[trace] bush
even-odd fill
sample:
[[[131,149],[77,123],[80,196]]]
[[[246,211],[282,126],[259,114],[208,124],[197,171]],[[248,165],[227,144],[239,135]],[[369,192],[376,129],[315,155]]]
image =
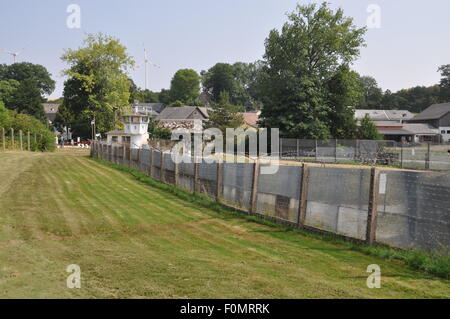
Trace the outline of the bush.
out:
[[[26,137],[29,131],[32,136],[30,143],[30,149],[36,151],[53,151],[56,149],[55,136],[41,121],[29,115],[17,113],[9,110],[5,108],[2,101],[0,101],[0,131],[3,127],[7,133],[12,127],[16,133],[16,139],[20,130],[24,133],[24,141],[26,141]],[[35,144],[34,137],[35,133],[37,137]]]
[[[38,137],[36,145],[32,145],[32,149],[43,151],[54,151],[56,148],[55,136],[42,122],[35,118],[31,116],[24,114],[15,114],[12,126],[17,133],[20,129],[25,135],[28,131],[32,135],[36,134]],[[34,143],[34,138],[32,142]]]

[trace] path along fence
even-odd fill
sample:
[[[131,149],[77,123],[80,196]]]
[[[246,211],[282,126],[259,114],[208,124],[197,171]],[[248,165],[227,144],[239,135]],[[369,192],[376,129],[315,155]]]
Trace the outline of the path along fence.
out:
[[[224,205],[283,224],[305,229],[332,233],[373,244],[377,242],[405,249],[418,249],[431,251],[446,250],[450,247],[450,174],[441,172],[418,172],[402,170],[370,168],[344,168],[310,164],[296,165],[280,165],[277,173],[268,175],[261,173],[265,163],[246,163],[206,162],[196,163],[191,159],[178,164],[174,163],[169,152],[165,153],[155,149],[131,149],[127,147],[115,147],[102,142],[94,142],[91,151],[91,156],[136,169],[161,182],[179,187],[193,193],[203,194]]]
[[[39,144],[42,139],[42,136],[43,135],[29,132],[22,132],[22,130],[16,131],[12,128],[7,130],[4,128],[0,128],[1,139],[0,142],[0,150],[19,150],[21,151],[26,150],[31,151],[35,151],[39,150]]]
[[[450,144],[420,143],[411,143],[381,140],[344,140],[340,139],[318,140],[312,140],[288,138],[282,138],[280,141],[280,154],[282,158],[287,159],[311,162],[332,163],[352,162],[370,164],[383,164],[403,168],[433,170],[450,170]]]

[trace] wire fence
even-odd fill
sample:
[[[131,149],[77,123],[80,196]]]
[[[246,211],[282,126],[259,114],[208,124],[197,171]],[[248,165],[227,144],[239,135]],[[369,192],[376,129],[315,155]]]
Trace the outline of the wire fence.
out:
[[[181,163],[176,163],[169,152],[163,152],[152,148],[132,149],[108,145],[102,142],[94,142],[91,151],[91,156],[137,169],[160,182],[179,187],[193,193],[202,194],[217,201],[222,204],[246,213],[295,227],[336,234],[371,244],[380,243],[406,249],[418,249],[430,251],[448,250],[450,245],[450,176],[449,172],[412,171],[378,168],[373,167],[349,168],[330,167],[304,163],[300,165],[279,165],[277,173],[264,175],[263,170],[268,164],[261,161],[250,163],[234,163],[203,159],[197,163],[190,156],[185,156]]]
[[[450,145],[445,144],[423,143],[410,143],[382,140],[384,141],[362,140],[344,140],[340,139],[326,140],[310,140],[286,138],[280,139],[280,154],[281,158],[285,159],[310,162],[333,163],[357,163],[386,165],[401,168],[432,170],[450,170]]]

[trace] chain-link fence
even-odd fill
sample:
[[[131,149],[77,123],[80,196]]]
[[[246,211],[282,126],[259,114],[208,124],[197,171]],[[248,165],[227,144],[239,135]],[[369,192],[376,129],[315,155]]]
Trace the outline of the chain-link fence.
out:
[[[310,162],[333,163],[358,163],[384,165],[392,166],[400,168],[405,168],[427,170],[450,170],[450,145],[427,143],[411,143],[391,141],[385,140],[381,141],[375,140],[345,140],[341,139],[325,140],[308,140],[302,139],[282,138],[280,141],[280,154],[282,159]]]
[[[130,165],[155,179],[184,189],[192,193],[201,193],[225,205],[248,213],[265,217],[284,224],[289,224],[297,227],[332,233],[369,243],[377,242],[402,248],[413,248],[425,250],[447,250],[450,245],[450,174],[446,172],[422,172],[397,169],[385,169],[366,167],[357,168],[331,167],[316,164],[290,165],[280,165],[274,174],[264,174],[267,163],[242,163],[220,162],[203,159],[197,164],[191,156],[183,156],[180,163],[175,163],[170,153],[148,148],[134,149],[107,146],[103,143],[95,142],[91,151],[93,157],[102,158],[125,166]],[[337,158],[365,156],[376,153],[379,148],[378,143],[363,143],[358,146],[358,152],[352,153],[354,144],[346,144],[341,143],[337,153]],[[308,150],[296,143],[295,149]],[[329,154],[329,150],[323,150],[322,155]],[[318,144],[326,148],[330,143]],[[131,158],[131,163],[127,158],[128,153]]]

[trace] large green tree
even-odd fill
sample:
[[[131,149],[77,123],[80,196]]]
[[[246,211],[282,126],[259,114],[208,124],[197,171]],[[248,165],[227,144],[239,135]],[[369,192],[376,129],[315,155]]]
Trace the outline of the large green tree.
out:
[[[382,101],[383,97],[383,93],[382,89],[378,85],[376,79],[370,76],[361,76],[360,79],[360,83],[362,87],[363,92],[360,103],[359,102],[358,108],[363,109],[383,109]]]
[[[35,117],[43,122],[45,121],[45,113],[42,104],[45,100],[41,95],[40,90],[32,79],[26,79],[22,81],[14,92],[12,97],[13,105],[12,109],[19,113],[28,114]]]
[[[73,133],[79,136],[90,137],[90,123],[95,117],[97,132],[104,133],[116,127],[119,123],[119,116],[124,110],[125,106],[129,105],[131,84],[126,72],[135,64],[133,60],[128,54],[125,46],[117,39],[101,34],[89,34],[84,42],[83,46],[77,49],[68,49],[62,57],[63,61],[67,63],[70,67],[63,72],[69,78],[65,81],[64,92],[64,100],[57,117],[57,123],[65,125],[71,125]]]
[[[347,65],[343,65],[333,77],[327,82],[328,99],[328,103],[330,107],[330,111],[328,116],[330,133],[334,138],[349,139],[355,138],[357,134],[357,127],[354,113],[356,104],[361,99],[362,93],[362,89],[360,85],[358,74],[350,69]]]
[[[21,63],[15,63],[11,65],[0,64],[0,98],[4,103],[7,108],[22,113],[31,115],[44,122],[45,118],[44,110],[41,104],[45,101],[43,95],[52,93],[55,87],[55,83],[50,74],[44,66],[25,62]]]
[[[21,82],[27,79],[32,81],[39,89],[42,95],[46,94],[50,94],[54,91],[55,87],[55,81],[51,77],[51,75],[44,66],[30,63],[26,62],[16,63],[9,65],[4,64],[0,65],[0,80],[15,80]]]
[[[329,97],[328,84],[340,71],[343,66],[350,65],[359,54],[360,47],[364,44],[363,36],[366,28],[359,28],[354,25],[352,18],[345,17],[342,8],[335,11],[331,10],[326,2],[319,6],[315,4],[297,6],[296,10],[288,15],[288,20],[280,31],[272,30],[266,40],[263,73],[261,79],[260,90],[263,104],[261,124],[267,127],[280,128],[282,136],[289,136],[301,138],[326,138],[331,137],[330,120],[333,111]]]
[[[170,94],[170,102],[178,101],[186,105],[193,105],[197,104],[200,93],[200,78],[199,74],[195,71],[191,69],[181,69],[176,72],[171,81]]]
[[[260,108],[261,106],[258,95],[257,87],[258,79],[262,66],[262,62],[258,61],[254,63],[237,62],[233,64],[222,63],[218,63],[212,67],[207,71],[202,71],[203,88],[204,92],[208,95],[213,102],[219,102],[221,93],[226,91],[232,104],[244,106],[248,110],[254,110]]]

